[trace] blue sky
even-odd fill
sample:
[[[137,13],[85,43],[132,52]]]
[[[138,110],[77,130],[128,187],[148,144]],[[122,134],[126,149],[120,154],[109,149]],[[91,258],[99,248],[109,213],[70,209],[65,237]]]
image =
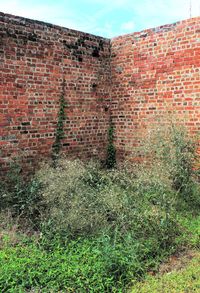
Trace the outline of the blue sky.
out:
[[[112,37],[145,29],[189,18],[191,14],[192,17],[199,16],[200,14],[200,0],[113,0],[115,1],[109,0],[0,0],[0,11],[3,12],[34,19],[40,20],[67,27],[106,37]],[[190,1],[191,3],[191,13],[190,12]]]

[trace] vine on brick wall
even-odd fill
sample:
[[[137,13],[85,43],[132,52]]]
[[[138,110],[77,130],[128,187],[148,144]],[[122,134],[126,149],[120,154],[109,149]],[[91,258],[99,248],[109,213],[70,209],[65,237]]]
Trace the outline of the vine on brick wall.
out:
[[[108,131],[108,144],[107,149],[106,166],[109,170],[110,169],[114,168],[116,164],[116,150],[114,144],[114,126],[111,119],[110,120]]]
[[[62,94],[60,97],[59,104],[59,108],[57,124],[55,135],[55,141],[53,145],[53,158],[56,158],[60,152],[62,144],[61,143],[62,140],[64,136],[64,122],[66,119],[65,113],[66,103],[64,96],[64,90]]]

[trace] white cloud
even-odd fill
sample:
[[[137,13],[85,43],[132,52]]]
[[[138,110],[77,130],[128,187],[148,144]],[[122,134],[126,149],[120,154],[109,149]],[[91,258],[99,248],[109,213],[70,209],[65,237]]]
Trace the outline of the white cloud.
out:
[[[133,0],[134,1],[128,0],[116,0],[113,2],[114,1],[104,0],[86,0],[86,2],[94,4],[98,4],[102,5],[111,6],[114,8],[115,7],[121,7],[133,2],[135,1]]]
[[[135,27],[135,22],[133,21],[127,21],[129,22],[122,23],[121,28],[122,30],[127,31],[133,31]]]
[[[129,4],[129,8],[130,8],[134,9],[135,13],[139,16],[143,17],[143,18],[145,22],[145,18],[148,22],[148,18],[155,17],[158,19],[163,20],[169,19],[169,21],[173,18],[178,20],[188,18],[190,17],[190,0],[153,0],[155,1],[149,0],[142,0],[139,2],[135,2],[137,3],[131,2]],[[200,14],[200,4],[199,0],[191,0],[191,15],[192,17],[199,16]]]
[[[5,12],[3,13],[8,13],[24,17],[31,18],[39,20],[43,20],[50,21],[58,14],[61,18],[64,14],[65,15],[69,16],[70,15],[69,11],[65,12],[63,12],[63,7],[58,5],[52,4],[53,3],[49,4],[47,2],[49,1],[44,1],[41,4],[37,2],[32,1],[14,0],[8,0],[1,3],[0,4],[0,11]]]
[[[190,2],[191,4],[191,17],[200,16],[200,1],[198,0],[142,0],[117,0],[113,1],[105,0],[86,0],[86,2],[96,4],[100,4],[104,6],[104,7],[121,8],[129,10],[132,9],[133,11],[137,11],[140,15],[144,15],[148,18],[149,15],[160,15],[160,17],[167,15],[176,16],[183,17],[181,18],[190,17]]]

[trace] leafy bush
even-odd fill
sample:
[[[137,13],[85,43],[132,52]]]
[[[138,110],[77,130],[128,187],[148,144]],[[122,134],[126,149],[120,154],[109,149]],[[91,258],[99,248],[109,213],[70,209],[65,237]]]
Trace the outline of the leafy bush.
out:
[[[178,191],[186,197],[191,194],[192,177],[194,174],[194,170],[193,168],[195,157],[196,152],[194,143],[185,131],[184,129],[178,129],[173,126],[169,130],[169,140],[167,144],[164,140],[163,147],[162,158],[165,164],[168,168],[170,173],[173,184],[173,188]]]
[[[148,235],[152,234],[151,227],[158,226],[157,229],[160,229],[160,222],[173,222],[173,216],[168,215],[171,208],[168,204],[168,198],[163,196],[166,190],[162,191],[163,195],[154,204],[150,203],[149,199],[147,195],[151,191],[141,189],[141,182],[135,179],[133,183],[131,178],[128,179],[128,174],[126,170],[122,171],[107,171],[103,170],[95,163],[84,164],[78,161],[61,160],[57,162],[57,167],[55,168],[46,163],[41,170],[37,173],[37,179],[41,185],[41,195],[43,199],[43,204],[46,208],[43,214],[43,221],[46,230],[52,230],[47,233],[61,233],[68,237],[76,237],[79,235],[99,235],[105,230],[112,235],[117,229],[121,234],[125,234],[130,231],[134,232],[139,237],[143,230]],[[155,194],[161,193],[161,187]],[[167,229],[168,227],[163,225],[161,229]],[[158,185],[151,188],[155,191]],[[120,175],[125,173],[127,175]]]
[[[82,162],[77,160],[73,161],[66,160],[58,160],[56,168],[53,167],[49,164],[45,164],[42,169],[38,172],[37,177],[39,181],[43,186],[42,191],[43,204],[47,207],[43,215],[43,221],[50,224],[49,226],[56,232],[60,232],[64,231],[66,235],[68,234],[73,235],[86,234],[84,235],[90,234],[96,231],[101,227],[103,227],[106,220],[106,213],[101,207],[102,204],[99,197],[98,190],[103,182],[103,178],[101,179],[99,174],[101,171],[96,171],[91,162],[87,168]],[[93,168],[94,173],[90,172]]]
[[[29,180],[22,176],[20,166],[17,164],[12,164],[9,172],[0,185],[0,213],[6,209],[10,209],[11,213],[12,213],[13,217],[20,217],[23,219],[27,219],[31,225],[35,226],[38,224],[40,215],[39,212],[42,210],[40,192],[40,183],[34,178]]]
[[[195,170],[194,166],[197,166],[198,156],[197,148],[198,146],[198,138],[195,139],[191,137],[183,126],[178,126],[173,123],[169,123],[164,125],[159,125],[159,127],[150,131],[150,134],[148,138],[148,143],[144,143],[144,148],[143,152],[147,158],[151,157],[152,163],[150,169],[154,168],[153,174],[158,174],[161,178],[163,183],[163,175],[165,178],[165,184],[168,180],[168,189],[171,189],[173,194],[175,194],[187,202],[195,201],[199,202],[199,195],[197,190],[199,185],[198,182],[198,170]],[[148,170],[147,166],[145,166],[145,170]]]

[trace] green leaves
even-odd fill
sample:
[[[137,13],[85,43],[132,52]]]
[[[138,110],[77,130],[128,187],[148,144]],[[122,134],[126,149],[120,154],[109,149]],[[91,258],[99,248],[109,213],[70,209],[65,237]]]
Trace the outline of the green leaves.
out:
[[[56,130],[55,137],[55,141],[53,145],[53,158],[54,156],[54,155],[58,155],[60,151],[61,147],[61,140],[63,139],[64,135],[64,122],[66,118],[65,113],[66,102],[65,101],[64,94],[62,94],[59,101],[60,106],[59,107],[58,118]]]
[[[81,240],[77,242],[72,241],[68,243],[66,247],[55,246],[51,252],[44,251],[33,243],[26,246],[9,247],[0,252],[0,260],[1,264],[0,271],[0,290],[4,292],[20,292],[20,290],[40,290],[45,290],[45,292],[57,292],[60,290],[64,290],[68,292],[111,292],[111,289],[114,284],[112,278],[107,273],[105,269],[105,261],[101,251],[98,248],[98,242],[90,240]]]
[[[6,209],[10,209],[12,216],[16,217],[20,217],[24,219],[26,218],[29,223],[32,227],[37,226],[40,214],[40,212],[42,209],[41,199],[40,192],[41,185],[37,179],[33,178],[28,180],[21,174],[21,168],[16,164],[12,165],[8,174],[4,181],[4,183],[0,189],[0,212]]]
[[[110,121],[110,123],[108,131],[108,144],[107,149],[106,166],[109,170],[110,169],[114,168],[116,164],[116,150],[113,142],[114,140],[114,127],[112,123],[112,121]]]

